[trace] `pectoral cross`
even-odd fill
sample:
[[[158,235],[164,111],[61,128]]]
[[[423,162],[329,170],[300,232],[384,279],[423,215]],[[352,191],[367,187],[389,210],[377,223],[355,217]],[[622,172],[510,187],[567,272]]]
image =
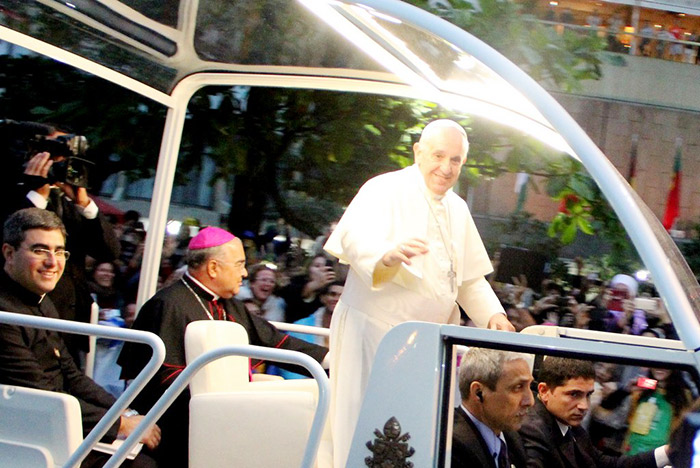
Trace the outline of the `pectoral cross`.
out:
[[[449,279],[451,288],[451,293],[454,293],[455,283],[456,273],[454,270],[453,266],[453,262],[451,260],[450,265],[450,269],[447,275]]]

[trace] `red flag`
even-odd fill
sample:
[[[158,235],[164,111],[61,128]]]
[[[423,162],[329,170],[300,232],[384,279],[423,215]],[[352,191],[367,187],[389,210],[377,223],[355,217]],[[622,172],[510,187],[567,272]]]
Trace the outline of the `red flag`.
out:
[[[665,229],[670,230],[679,214],[680,210],[681,169],[681,151],[682,141],[679,137],[676,142],[676,152],[674,160],[673,173],[671,185],[668,195],[666,207],[662,223]]]

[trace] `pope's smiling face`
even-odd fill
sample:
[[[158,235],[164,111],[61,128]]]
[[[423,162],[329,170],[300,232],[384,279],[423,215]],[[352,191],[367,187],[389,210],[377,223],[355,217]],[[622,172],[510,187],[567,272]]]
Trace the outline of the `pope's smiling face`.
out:
[[[466,161],[467,143],[466,137],[455,127],[447,126],[430,129],[422,135],[420,141],[413,145],[415,160],[429,190],[436,195],[443,195],[457,182],[462,166]]]
[[[57,230],[30,229],[25,232],[25,237],[19,247],[15,247],[8,244],[3,244],[3,253],[5,257],[5,270],[10,277],[26,289],[38,295],[42,295],[54,289],[64,270],[66,260],[64,256],[53,254],[65,249],[65,240],[61,231]],[[43,249],[50,252],[45,254],[36,254],[34,249]]]

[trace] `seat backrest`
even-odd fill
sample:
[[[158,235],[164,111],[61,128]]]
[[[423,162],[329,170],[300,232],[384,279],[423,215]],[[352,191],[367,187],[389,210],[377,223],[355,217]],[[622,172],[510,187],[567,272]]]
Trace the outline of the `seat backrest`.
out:
[[[70,456],[77,448],[83,440],[81,413],[78,401],[75,397],[67,394],[0,384],[0,439],[8,443],[17,443],[18,447],[24,444],[45,449],[50,453],[56,466],[63,466]],[[13,467],[22,465],[13,462]]]
[[[254,391],[204,394],[193,396],[190,402],[190,439],[189,468],[221,468],[233,466],[240,468],[264,468],[297,467],[301,465],[317,402],[311,392],[295,391],[277,391],[273,393]]]
[[[249,344],[247,332],[241,325],[233,322],[206,320],[192,322],[187,326],[185,334],[185,344],[186,360],[188,364],[205,352],[227,345],[245,345]],[[219,359],[208,364],[198,371],[189,384],[191,395],[214,392],[225,392],[243,390],[249,383],[249,361],[247,357],[230,356]]]
[[[191,381],[189,456],[189,468],[244,467],[261,468],[300,465],[313,420],[318,398],[318,387],[313,379],[249,382],[249,358],[234,356],[219,359],[208,364],[198,371]],[[231,322],[209,320],[192,322],[187,327],[185,337],[186,359],[188,364],[205,352],[227,345],[248,345],[247,333],[241,325]],[[326,425],[316,467],[331,467],[331,442],[329,429]]]

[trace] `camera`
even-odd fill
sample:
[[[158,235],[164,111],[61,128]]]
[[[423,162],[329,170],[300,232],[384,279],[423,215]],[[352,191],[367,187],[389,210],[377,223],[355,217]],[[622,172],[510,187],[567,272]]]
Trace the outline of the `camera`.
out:
[[[569,304],[570,304],[570,300],[568,296],[559,296],[558,298],[557,296],[555,303],[559,310],[570,309]]]
[[[574,327],[576,319],[573,311],[570,306],[570,300],[569,296],[558,296],[555,302],[556,308],[558,315],[558,325],[564,327]]]
[[[612,290],[610,299],[608,301],[607,306],[608,310],[623,311],[624,301],[628,299],[628,293],[624,291],[618,290]]]
[[[652,313],[656,312],[657,308],[657,302],[651,298],[640,297],[635,299],[634,304],[635,309],[643,310],[648,313]]]
[[[71,134],[64,134],[53,137],[38,135],[27,142],[28,149],[27,160],[39,153],[44,152],[50,153],[53,162],[48,175],[49,183],[62,182],[78,187],[88,187],[88,180],[89,168],[93,163],[83,158],[88,148],[86,136]]]

